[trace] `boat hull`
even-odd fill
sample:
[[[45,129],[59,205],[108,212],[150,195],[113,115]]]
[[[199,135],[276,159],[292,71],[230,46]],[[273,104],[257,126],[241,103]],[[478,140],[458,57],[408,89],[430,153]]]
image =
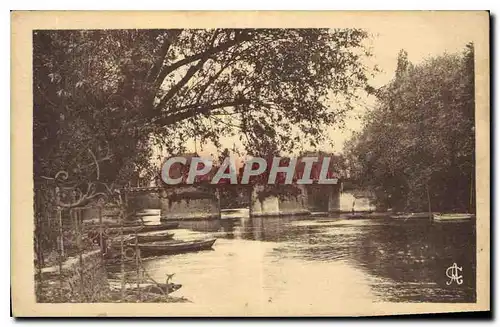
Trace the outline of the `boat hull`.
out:
[[[390,217],[393,219],[405,219],[403,220],[410,219],[430,219],[432,216],[432,214],[426,213],[411,213],[407,214],[403,214],[391,215]]]
[[[140,288],[142,292],[158,294],[165,295],[171,294],[171,293],[176,291],[182,287],[182,285],[180,284],[168,283],[170,284],[161,283],[163,284],[156,284],[158,285],[153,284],[146,286]]]
[[[160,234],[141,235],[137,235],[138,242],[141,243],[153,242],[160,241],[164,241],[172,239],[174,235],[174,233],[162,233]]]
[[[353,220],[365,219],[369,219],[370,218],[366,215],[356,213],[354,214],[350,214],[345,217],[346,219]]]
[[[132,226],[124,225],[123,227],[117,226],[112,227],[108,226],[104,227],[105,232],[109,234],[118,234],[122,232],[122,230],[124,234],[131,234],[136,232],[139,233],[165,230],[174,229],[178,227],[180,223],[172,222],[167,222],[169,223],[164,223],[156,225],[142,225]]]
[[[135,216],[138,217],[154,216],[160,216],[156,213],[148,212],[139,212],[141,213],[136,213]]]
[[[462,222],[471,221],[476,218],[474,214],[434,214],[433,217],[433,221],[438,222]]]
[[[125,285],[125,289],[127,292],[146,293],[150,293],[163,295],[167,295],[172,293],[178,290],[182,287],[182,284],[170,283],[169,284],[163,283],[159,283],[157,284],[153,283],[139,284],[139,287],[137,287],[137,284],[129,284],[131,283]],[[110,284],[111,288],[117,289],[121,289],[121,283],[117,282]]]
[[[211,240],[195,241],[186,242],[182,241],[163,242],[149,243],[139,244],[138,246],[140,250],[142,256],[153,256],[160,255],[175,254],[189,252],[194,252],[204,250],[210,250],[217,239],[209,239]]]

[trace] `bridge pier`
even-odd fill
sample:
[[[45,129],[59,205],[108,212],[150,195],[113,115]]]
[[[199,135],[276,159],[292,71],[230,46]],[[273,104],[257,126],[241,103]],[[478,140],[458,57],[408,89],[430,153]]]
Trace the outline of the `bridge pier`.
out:
[[[255,185],[252,190],[250,204],[250,216],[255,217],[274,216],[307,215],[311,214],[307,207],[307,191],[304,185],[285,186],[291,189],[292,187],[296,188],[293,194],[265,194],[265,187],[262,185]]]
[[[336,213],[340,212],[340,184],[328,185],[322,185],[314,184],[312,185],[294,185],[298,190],[297,195],[283,195],[281,196],[273,194],[263,195],[264,186],[260,185],[255,185],[252,190],[250,204],[250,216],[255,217],[271,216],[290,215],[308,215],[312,212],[327,212]]]
[[[180,186],[175,188],[166,188],[161,191],[160,202],[161,221],[180,220],[201,220],[220,219],[221,215],[219,193],[215,187],[184,186]]]
[[[259,194],[264,191],[264,186],[260,185],[256,185],[252,188],[251,192],[249,213],[251,217],[268,216],[279,216],[279,198],[273,195],[265,196]]]
[[[328,193],[329,195],[328,208],[328,212],[333,213],[338,213],[341,211],[340,204],[340,194],[341,184],[336,184],[334,185],[329,185],[330,189]]]

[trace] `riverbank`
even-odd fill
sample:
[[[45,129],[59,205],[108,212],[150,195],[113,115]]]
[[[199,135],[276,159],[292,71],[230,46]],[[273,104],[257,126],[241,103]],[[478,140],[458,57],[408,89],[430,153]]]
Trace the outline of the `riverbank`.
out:
[[[177,303],[190,302],[187,298],[174,296],[170,294],[158,294],[154,292],[149,292],[144,289],[138,290],[133,287],[126,288],[122,294],[121,288],[116,286],[116,279],[110,278],[109,271],[115,267],[103,259],[100,250],[95,250],[84,253],[81,257],[71,257],[64,261],[61,265],[54,265],[41,269],[39,274],[35,274],[35,290],[37,302],[42,303],[80,303],[97,302],[104,303],[108,302],[117,303]],[[126,283],[134,286],[132,283],[137,281],[126,280]],[[156,285],[152,280],[150,285]]]
[[[127,290],[122,294],[121,289],[111,288],[107,288],[99,298],[87,302],[110,303],[187,303],[191,302],[187,298],[168,295],[157,294],[144,292],[140,293],[132,290]],[[37,291],[37,303],[81,303],[85,302],[72,297],[69,297],[67,293],[59,291],[58,280],[44,281],[45,286],[41,287],[39,283],[35,283],[35,288]]]

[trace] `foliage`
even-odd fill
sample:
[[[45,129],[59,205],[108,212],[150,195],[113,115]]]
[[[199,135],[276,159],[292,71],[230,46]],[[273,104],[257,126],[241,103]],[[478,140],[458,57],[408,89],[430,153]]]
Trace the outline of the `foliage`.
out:
[[[372,91],[367,82],[370,72],[362,61],[369,53],[362,44],[368,33],[357,29],[226,29],[192,30],[77,30],[33,31],[34,96],[34,177],[53,176],[60,170],[67,170],[75,180],[97,180],[124,185],[138,172],[148,171],[155,148],[160,147],[169,154],[183,153],[186,139],[195,136],[203,142],[210,140],[218,146],[220,137],[238,134],[250,154],[265,144],[276,143],[281,150],[291,149],[299,143],[308,142],[314,145],[323,140],[325,127],[342,122],[346,113],[363,90]],[[100,172],[93,169],[95,162],[101,164]]]
[[[378,197],[379,205],[392,207],[398,210],[411,210],[428,211],[427,192],[429,197],[433,211],[465,210],[474,210],[471,198],[474,181],[474,77],[474,47],[469,43],[462,54],[444,54],[438,57],[431,58],[418,65],[412,65],[408,61],[406,52],[400,51],[395,78],[378,92],[378,103],[375,109],[367,115],[363,131],[354,136],[346,145],[353,178],[359,185],[373,189]]]

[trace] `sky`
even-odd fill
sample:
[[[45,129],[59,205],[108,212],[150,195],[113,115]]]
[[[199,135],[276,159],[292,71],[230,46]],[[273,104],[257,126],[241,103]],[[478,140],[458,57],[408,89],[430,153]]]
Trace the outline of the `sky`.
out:
[[[462,52],[466,44],[477,39],[478,35],[478,24],[483,23],[480,16],[467,16],[460,14],[445,14],[416,15],[410,13],[399,15],[392,15],[388,14],[387,19],[381,19],[380,15],[375,18],[367,14],[354,24],[350,21],[349,27],[353,25],[364,28],[372,35],[366,44],[372,48],[373,57],[367,63],[377,65],[382,71],[374,78],[369,83],[375,87],[383,86],[393,78],[397,63],[398,52],[402,49],[407,51],[409,60],[414,64],[420,63],[429,57],[433,57],[446,53],[453,53]],[[342,152],[344,142],[350,138],[353,132],[362,130],[362,124],[360,119],[374,104],[374,98],[366,97],[348,116],[346,120],[346,128],[342,130],[333,128],[328,133],[330,139],[334,142],[333,146],[326,144],[320,145],[321,150],[337,153]],[[188,150],[193,152],[196,150],[203,156],[217,157],[217,148],[209,144],[202,147],[197,141],[196,146],[194,140],[188,140]],[[234,143],[239,144],[237,138],[224,138],[222,141],[223,147],[232,148]]]

